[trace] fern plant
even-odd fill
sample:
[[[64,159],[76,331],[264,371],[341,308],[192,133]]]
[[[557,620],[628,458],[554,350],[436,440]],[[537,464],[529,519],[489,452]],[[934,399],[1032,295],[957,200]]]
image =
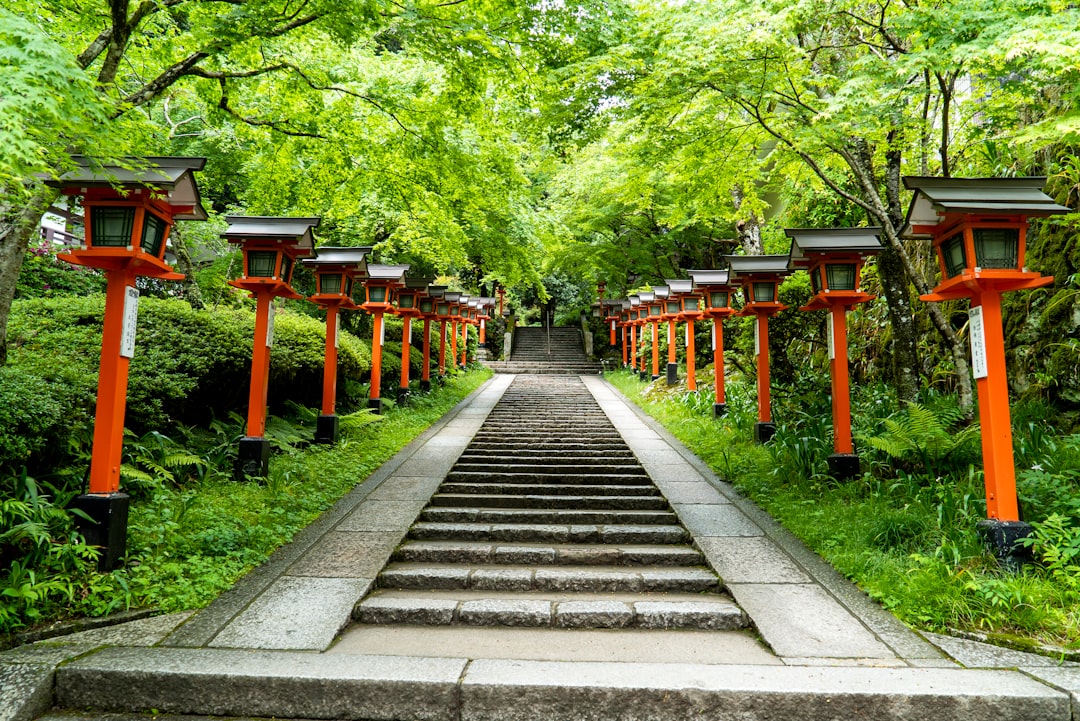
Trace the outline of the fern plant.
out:
[[[887,455],[900,470],[922,470],[934,479],[952,470],[949,466],[966,460],[979,436],[979,427],[976,423],[962,427],[962,412],[957,408],[938,408],[932,409],[917,403],[909,403],[904,410],[883,421],[885,432],[875,436],[866,436],[860,439],[866,445]]]

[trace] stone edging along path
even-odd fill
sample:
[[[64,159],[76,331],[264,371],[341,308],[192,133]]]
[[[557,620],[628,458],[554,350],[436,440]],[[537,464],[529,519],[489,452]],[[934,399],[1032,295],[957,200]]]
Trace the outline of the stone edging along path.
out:
[[[56,702],[63,707],[292,718],[447,719],[823,718],[988,719],[1071,719],[1080,684],[1077,668],[1022,666],[1023,671],[965,669],[874,604],[752,504],[715,477],[705,465],[597,376],[582,376],[583,382],[647,471],[766,644],[751,654],[741,651],[719,662],[583,661],[551,656],[541,659],[490,654],[464,637],[458,656],[440,650],[433,635],[423,652],[346,653],[335,650],[335,639],[410,526],[512,381],[500,374],[476,391],[264,564],[198,614],[155,618],[39,643],[0,654],[0,719],[31,719]],[[619,640],[640,630],[593,631]]]

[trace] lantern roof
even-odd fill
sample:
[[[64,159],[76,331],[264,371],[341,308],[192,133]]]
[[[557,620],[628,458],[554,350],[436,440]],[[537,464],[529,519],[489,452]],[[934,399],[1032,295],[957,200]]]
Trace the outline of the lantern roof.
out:
[[[881,250],[880,227],[860,227],[854,228],[811,229],[785,229],[785,232],[792,240],[788,263],[788,269],[803,268],[810,266],[810,256],[832,253],[839,254],[857,254],[862,255],[875,254]]]
[[[313,229],[319,225],[321,218],[317,217],[229,216],[225,217],[229,224],[225,232],[220,235],[231,243],[241,243],[254,240],[288,241],[303,255],[308,256],[314,253],[314,244]]]
[[[671,295],[690,293],[693,289],[693,279],[665,279]]]
[[[641,291],[638,295],[640,302],[645,303],[651,302],[656,299],[655,293],[651,291]]]
[[[367,271],[366,259],[371,253],[372,247],[368,246],[362,247],[341,247],[323,246],[316,249],[315,256],[310,258],[304,258],[301,262],[306,266],[313,266],[317,269],[321,266],[346,266],[356,277],[366,277]]]
[[[908,237],[924,234],[924,231],[915,231],[914,226],[934,226],[940,224],[946,214],[988,214],[1042,216],[1070,212],[1069,208],[1059,205],[1042,191],[1046,181],[1046,177],[1002,178],[945,178],[918,176],[905,176],[903,180],[905,187],[915,191],[905,222],[903,234]]]
[[[405,274],[409,267],[408,265],[399,265],[369,264],[367,267],[369,280],[389,282],[391,284],[404,285],[405,281]]]
[[[788,274],[788,255],[724,255],[724,259],[729,263],[729,282],[736,282],[755,276],[782,276]]]
[[[413,277],[405,279],[406,288],[414,290],[427,290],[430,283],[434,280],[434,276],[422,276],[420,277]]]
[[[443,296],[446,301],[454,303],[459,302],[463,294],[460,292],[446,291],[448,292],[444,292]]]
[[[657,285],[652,288],[654,295],[654,299],[657,300],[664,299],[668,297],[670,292],[670,288],[665,285]]]
[[[427,289],[427,293],[429,297],[436,298],[443,298],[444,294],[446,291],[446,286],[436,285],[429,285]]]
[[[145,186],[168,191],[166,200],[170,206],[186,209],[174,214],[174,220],[207,220],[208,216],[201,203],[201,196],[192,172],[203,170],[207,158],[197,157],[173,157],[157,156],[124,158],[120,160],[123,165],[101,163],[89,156],[71,156],[77,167],[53,179],[45,179],[47,185],[62,188],[119,187]]]
[[[687,271],[691,278],[694,287],[704,286],[729,285],[729,270],[718,270],[704,269],[702,270],[691,270]]]
[[[628,302],[631,308],[640,305],[641,301],[638,295],[632,295],[628,297]]]

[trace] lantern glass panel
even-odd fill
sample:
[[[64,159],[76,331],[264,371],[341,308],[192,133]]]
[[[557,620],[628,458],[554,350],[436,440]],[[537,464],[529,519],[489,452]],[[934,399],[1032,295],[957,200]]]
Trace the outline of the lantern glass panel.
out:
[[[715,308],[727,308],[729,304],[729,293],[725,291],[712,291],[710,294],[710,307]]]
[[[1019,265],[1018,253],[1019,249],[1019,230],[1015,228],[974,228],[973,233],[977,266],[986,269],[1016,269]]]
[[[367,287],[368,301],[374,303],[382,303],[386,302],[387,294],[387,289],[385,286],[377,285]]]
[[[437,307],[437,315],[442,316],[449,316],[449,303],[439,303]]]
[[[267,278],[273,278],[276,268],[277,256],[277,252],[273,251],[265,251],[253,250],[247,252],[248,266],[248,275],[252,277]]]
[[[322,294],[341,294],[342,274],[336,273],[318,273],[319,291]]]
[[[649,317],[657,317],[661,315],[661,310],[662,308],[660,304],[651,304],[649,307]]]
[[[142,236],[140,246],[143,251],[155,257],[160,257],[164,241],[167,226],[166,222],[157,216],[149,212],[145,212]]]
[[[752,289],[754,302],[760,303],[773,302],[775,298],[775,283],[771,282],[753,282]]]
[[[287,283],[291,283],[291,277],[294,261],[288,254],[282,256],[282,266],[280,279]]]
[[[967,266],[966,251],[964,245],[963,233],[957,233],[942,243],[940,247],[941,256],[944,262],[947,277],[951,278],[961,273]]]
[[[810,276],[812,284],[812,290],[815,295],[822,292],[822,281],[821,279],[822,267],[816,267],[811,269]]]
[[[687,311],[695,311],[699,310],[699,296],[687,296],[684,301],[684,306]]]
[[[835,264],[827,264],[825,269],[828,288],[834,291],[852,291],[856,290],[856,275],[855,271],[856,267],[855,263],[837,263]]]
[[[91,245],[97,247],[128,247],[132,242],[132,234],[135,212],[135,207],[94,207],[90,210],[92,222],[92,236]]]
[[[352,294],[353,286],[353,280],[351,277],[347,277],[345,281],[345,289],[343,294],[351,298]]]
[[[404,293],[398,296],[398,306],[403,309],[412,309],[414,306],[415,295],[411,293]]]
[[[672,301],[670,300],[666,302],[666,314],[676,314],[680,312],[680,303],[677,301]]]
[[[425,313],[429,313],[433,312],[434,306],[434,301],[429,298],[424,298],[419,303],[419,308],[421,312]]]
[[[593,305],[591,310],[592,317],[597,318],[601,317],[601,309],[599,305]]]

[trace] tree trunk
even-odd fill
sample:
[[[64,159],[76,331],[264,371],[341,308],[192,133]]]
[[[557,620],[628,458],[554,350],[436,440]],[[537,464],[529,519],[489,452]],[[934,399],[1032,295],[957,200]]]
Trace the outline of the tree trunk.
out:
[[[755,214],[750,212],[746,217],[738,221],[736,227],[740,242],[746,255],[763,255],[760,224]],[[731,189],[731,193],[736,214],[741,210],[745,196],[741,185],[735,183]]]
[[[176,257],[176,270],[184,275],[185,279],[180,283],[184,290],[184,297],[193,309],[200,310],[206,306],[198,285],[194,276],[194,270],[188,249],[179,224],[172,226],[169,238]]]
[[[31,239],[36,237],[41,218],[45,211],[58,196],[58,192],[50,188],[41,188],[29,198],[27,202],[12,206],[5,203],[0,210],[0,366],[7,363],[7,326],[18,279],[25,254]]]

